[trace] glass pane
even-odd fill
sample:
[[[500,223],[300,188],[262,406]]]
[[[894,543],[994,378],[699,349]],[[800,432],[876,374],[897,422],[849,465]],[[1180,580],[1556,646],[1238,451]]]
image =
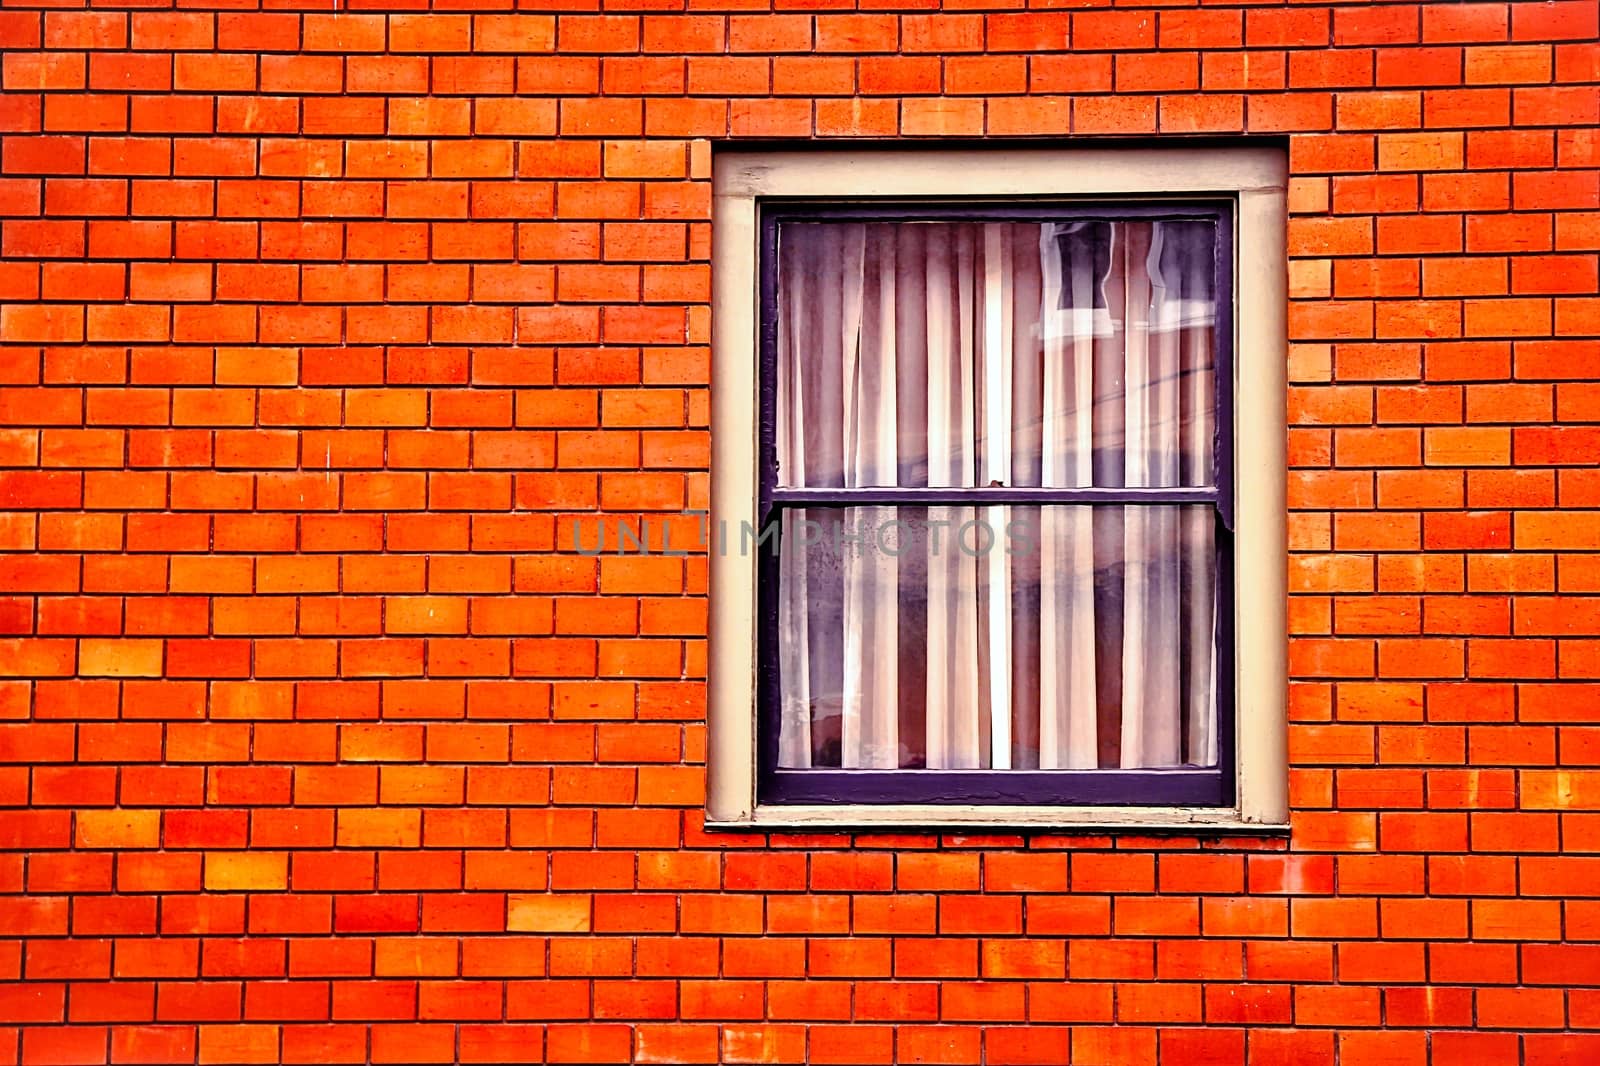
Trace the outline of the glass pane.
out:
[[[783,768],[1014,769],[1143,768],[1216,765],[1216,662],[1217,576],[1213,508],[1205,505],[807,508],[783,511],[778,567],[779,767]]]
[[[1046,223],[911,222],[879,223],[823,222],[784,223],[779,235],[776,443],[780,485],[814,487],[1128,486],[1193,487],[1212,485],[1215,426],[1215,226],[1208,220],[1110,222],[1083,220]]]

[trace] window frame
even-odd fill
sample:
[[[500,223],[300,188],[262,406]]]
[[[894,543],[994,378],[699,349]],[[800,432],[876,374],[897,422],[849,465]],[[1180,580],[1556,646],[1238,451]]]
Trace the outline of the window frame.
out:
[[[1214,484],[1208,487],[780,488],[776,446],[776,424],[779,231],[790,222],[904,222],[919,221],[1004,222],[1208,220],[1216,227],[1212,275],[1216,304],[1214,368],[1217,381],[1232,381],[1233,203],[1225,198],[1200,199],[1192,197],[1135,199],[1092,197],[1030,200],[846,201],[767,200],[758,204],[760,293],[759,460],[758,530],[777,529],[757,560],[757,799],[763,803],[871,803],[1093,805],[1116,803],[1136,807],[1229,806],[1234,796],[1232,489],[1232,390],[1215,390]],[[884,505],[931,506],[948,504],[979,507],[1012,504],[1040,506],[1104,506],[1211,505],[1215,514],[1213,545],[1218,565],[1218,624],[1216,632],[1218,763],[1217,767],[1055,770],[783,769],[777,765],[781,683],[778,673],[779,624],[777,600],[782,510]]]
[[[712,528],[730,532],[712,537],[707,823],[713,827],[988,826],[1281,828],[1286,815],[1285,425],[1285,341],[1284,155],[1272,148],[1206,149],[830,150],[715,154],[713,244]],[[1218,225],[1218,457],[1214,489],[776,490],[773,477],[776,232],[781,222],[803,218],[925,218],[937,210],[968,220],[1083,216],[1108,219],[1191,212],[1201,205],[1227,204],[1233,225]],[[775,505],[905,502],[1022,503],[1114,502],[1134,494],[1169,494],[1162,502],[1212,503],[1218,512],[1219,651],[1232,649],[1231,661],[1219,659],[1219,768],[1206,770],[972,771],[775,770],[776,730],[757,716],[774,702],[775,612],[763,609],[761,570],[775,571],[775,553],[739,554],[737,529],[776,516]],[[1209,794],[1175,788],[1129,803],[1129,786],[1207,776],[1219,786]],[[934,802],[914,782],[934,776],[965,795]]]

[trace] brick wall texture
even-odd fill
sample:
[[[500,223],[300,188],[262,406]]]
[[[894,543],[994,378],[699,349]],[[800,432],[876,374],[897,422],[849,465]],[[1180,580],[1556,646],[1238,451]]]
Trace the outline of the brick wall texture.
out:
[[[1600,1062],[1600,7],[1592,0],[1465,3],[1012,4],[999,0],[649,0],[361,4],[197,2],[177,10],[136,3],[0,8],[0,424],[0,1063],[990,1063],[1571,1066]],[[1061,835],[709,835],[704,822],[705,558],[584,558],[571,550],[574,519],[667,517],[707,496],[710,164],[717,142],[957,137],[1178,144],[1191,134],[1274,138],[1290,157],[1291,836],[1283,840]]]

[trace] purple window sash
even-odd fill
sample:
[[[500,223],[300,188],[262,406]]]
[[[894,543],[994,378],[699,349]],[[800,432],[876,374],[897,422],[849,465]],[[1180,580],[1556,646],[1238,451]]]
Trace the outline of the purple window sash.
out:
[[[1236,802],[1235,605],[1233,554],[1233,199],[1132,202],[1109,201],[918,203],[865,201],[824,205],[789,201],[763,201],[759,206],[759,527],[777,526],[782,509],[905,504],[913,505],[1078,504],[1140,505],[1208,502],[1214,506],[1218,578],[1216,649],[1218,766],[1206,768],[1052,770],[933,770],[783,769],[778,766],[780,694],[777,533],[768,551],[758,551],[757,799],[768,804],[831,804],[870,803],[1229,807]],[[1202,488],[779,488],[775,437],[777,400],[778,236],[784,222],[1002,221],[1051,222],[1071,219],[1124,220],[1207,219],[1215,225],[1216,353],[1215,486]]]

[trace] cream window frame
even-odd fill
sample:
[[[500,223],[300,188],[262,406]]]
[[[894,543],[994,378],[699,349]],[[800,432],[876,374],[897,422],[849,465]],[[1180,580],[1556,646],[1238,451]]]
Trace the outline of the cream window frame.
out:
[[[720,552],[713,537],[710,568],[707,826],[726,829],[913,828],[1062,828],[1268,832],[1287,829],[1286,406],[1287,334],[1286,159],[1282,150],[1255,147],[1187,148],[858,149],[718,152],[713,159],[711,528],[735,530],[755,521],[758,483],[758,202],[766,197],[831,201],[879,197],[956,199],[974,197],[1231,195],[1236,202],[1234,285],[1234,420],[1236,805],[1229,807],[1055,806],[904,804],[759,804],[756,797],[757,568],[754,554],[740,555],[736,534]]]

